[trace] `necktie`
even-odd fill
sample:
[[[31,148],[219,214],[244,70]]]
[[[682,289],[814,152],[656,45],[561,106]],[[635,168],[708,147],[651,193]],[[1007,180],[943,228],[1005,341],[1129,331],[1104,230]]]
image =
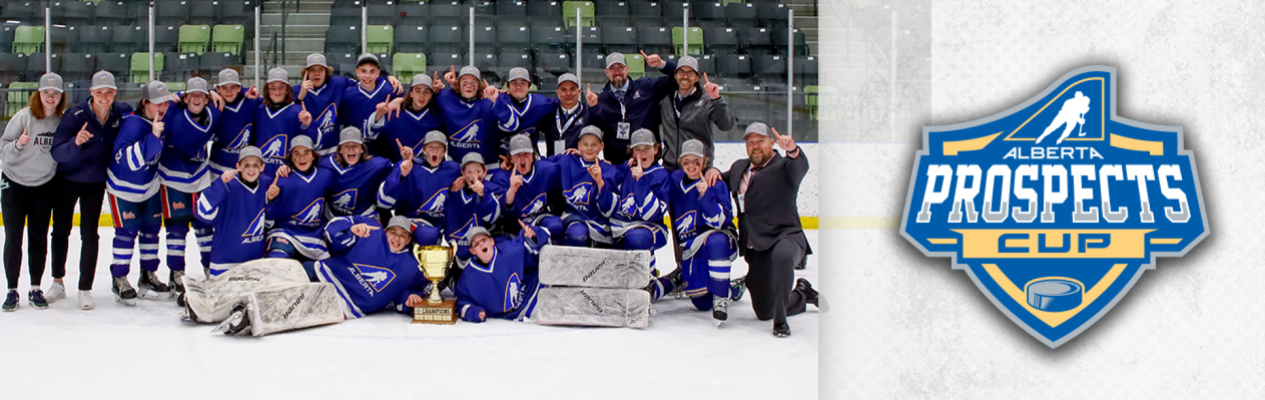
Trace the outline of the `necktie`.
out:
[[[625,91],[623,90],[617,90],[615,93],[616,98],[620,101],[622,102],[624,99],[625,95]]]

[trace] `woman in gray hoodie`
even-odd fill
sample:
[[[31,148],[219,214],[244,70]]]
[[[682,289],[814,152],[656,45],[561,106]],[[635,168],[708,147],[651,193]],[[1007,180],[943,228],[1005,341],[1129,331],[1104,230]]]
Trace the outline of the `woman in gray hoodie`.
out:
[[[28,105],[13,116],[0,139],[0,210],[3,214],[5,237],[3,257],[8,287],[2,311],[9,312],[17,309],[19,298],[17,289],[22,259],[22,236],[24,227],[28,227],[28,247],[31,290],[28,294],[30,305],[37,309],[46,309],[49,301],[65,298],[65,290],[62,280],[65,271],[53,271],[55,282],[50,289],[47,300],[40,287],[47,254],[48,230],[53,198],[50,182],[55,174],[57,165],[50,152],[54,134],[67,107],[62,77],[54,73],[47,73],[40,78],[38,91],[31,94]]]

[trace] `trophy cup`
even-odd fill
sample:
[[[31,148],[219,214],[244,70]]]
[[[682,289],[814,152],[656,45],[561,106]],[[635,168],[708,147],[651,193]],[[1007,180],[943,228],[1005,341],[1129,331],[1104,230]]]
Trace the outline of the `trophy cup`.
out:
[[[419,263],[419,268],[426,278],[432,282],[432,290],[428,300],[414,308],[414,318],[413,323],[436,324],[455,324],[458,316],[454,313],[455,299],[443,300],[438,285],[444,279],[447,268],[452,257],[452,248],[444,246],[414,246],[413,254]]]

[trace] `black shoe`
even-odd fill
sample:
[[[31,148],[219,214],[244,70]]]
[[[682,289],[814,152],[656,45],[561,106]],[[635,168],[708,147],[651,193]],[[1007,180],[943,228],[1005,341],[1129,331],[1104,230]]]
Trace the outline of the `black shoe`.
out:
[[[179,307],[186,307],[185,294],[184,292],[178,294],[176,298],[176,302]]]
[[[116,302],[128,306],[134,306],[136,301],[137,294],[136,292],[127,280],[126,276],[113,277],[111,290],[115,295]]]
[[[177,295],[182,295],[185,291],[183,280],[185,273],[184,271],[170,271],[169,280],[168,284],[173,293]]]
[[[727,297],[713,295],[713,307],[712,312],[714,320],[718,328],[725,321],[727,320],[727,306],[730,299]]]
[[[742,299],[746,291],[745,282],[746,276],[731,281],[731,296],[730,298],[731,302],[736,302]]]
[[[137,289],[138,297],[149,300],[171,300],[171,290],[169,286],[159,281],[154,271],[142,270],[137,285]]]
[[[805,297],[805,301],[809,304],[811,304],[818,308],[820,312],[825,312],[829,311],[829,307],[824,297],[820,296],[818,292],[814,289],[809,281],[803,278],[798,278],[796,282],[795,291],[799,292]]]
[[[229,317],[215,329],[222,332],[226,335],[235,336],[243,336],[251,334],[250,325],[250,320],[247,309],[245,305],[239,304],[232,311]]]
[[[773,330],[773,335],[777,337],[782,338],[789,337],[791,334],[791,332],[788,324],[784,322],[785,323],[775,323]]]

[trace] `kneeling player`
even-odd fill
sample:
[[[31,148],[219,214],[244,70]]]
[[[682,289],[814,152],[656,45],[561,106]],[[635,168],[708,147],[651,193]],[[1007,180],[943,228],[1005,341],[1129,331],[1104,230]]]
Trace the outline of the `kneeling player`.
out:
[[[728,195],[729,191],[723,180],[718,180],[714,186],[709,187],[706,180],[702,179],[706,161],[706,148],[700,140],[689,140],[684,143],[679,161],[682,169],[673,172],[671,180],[671,206],[674,217],[673,226],[681,240],[682,254],[680,281],[672,279],[675,275],[659,279],[660,293],[670,292],[674,289],[682,290],[700,311],[712,310],[714,318],[718,324],[727,319],[727,308],[732,292],[729,278],[731,263],[737,256],[737,230],[733,223],[733,214]]]
[[[209,186],[198,199],[196,216],[201,221],[212,226],[215,232],[220,233],[213,236],[212,246],[215,250],[210,257],[210,275],[216,276],[242,263],[263,257],[265,250],[264,236],[267,218],[266,211],[267,201],[277,193],[267,190],[273,179],[261,175],[265,168],[263,152],[253,146],[247,146],[240,151],[236,170],[226,172]]]
[[[513,239],[496,243],[485,228],[472,228],[467,235],[473,257],[455,287],[457,313],[465,321],[478,323],[490,318],[524,321],[530,318],[536,304],[536,294],[540,287],[538,273],[525,271],[538,267],[540,249],[549,241],[549,234],[546,230],[530,226],[520,221],[521,233]]]
[[[324,224],[325,197],[331,194],[334,182],[333,172],[315,165],[315,144],[309,136],[301,135],[292,140],[288,156],[289,165],[279,168],[278,176],[269,190],[278,192],[268,205],[267,213],[274,226],[269,233],[268,258],[293,258],[302,262],[328,258],[328,250],[321,231]]]
[[[492,181],[507,189],[502,201],[507,217],[501,219],[493,231],[496,236],[515,234],[521,229],[517,221],[524,221],[531,225],[548,229],[553,245],[561,244],[563,225],[555,210],[561,208],[561,189],[557,164],[543,160],[536,160],[535,146],[527,134],[519,134],[510,139],[510,166],[491,172]]]
[[[408,249],[412,239],[412,221],[406,217],[396,217],[391,220],[385,233],[376,220],[364,216],[336,217],[325,227],[325,233],[330,244],[331,258],[311,264],[310,276],[313,280],[333,284],[342,300],[343,312],[348,319],[361,317],[377,312],[394,303],[396,312],[412,314],[411,307],[421,303],[429,292],[429,282],[419,268],[418,261]]]
[[[617,240],[617,247],[624,250],[651,250],[651,253],[667,244],[666,229],[663,223],[664,216],[667,211],[669,192],[669,172],[656,162],[658,144],[652,132],[647,129],[640,129],[633,133],[631,140],[633,156],[629,163],[618,166],[620,173],[618,192],[620,198],[614,214],[611,218],[612,233]],[[653,275],[658,276],[654,259],[651,258],[651,270]]]
[[[414,234],[419,246],[439,245],[445,223],[445,207],[451,186],[462,175],[461,168],[456,161],[445,161],[447,138],[441,131],[429,131],[423,141],[423,164],[419,166],[413,158],[401,160],[382,183],[377,196],[378,207],[392,210],[397,215],[410,218],[416,226]],[[409,151],[410,147],[402,147],[402,153]]]

